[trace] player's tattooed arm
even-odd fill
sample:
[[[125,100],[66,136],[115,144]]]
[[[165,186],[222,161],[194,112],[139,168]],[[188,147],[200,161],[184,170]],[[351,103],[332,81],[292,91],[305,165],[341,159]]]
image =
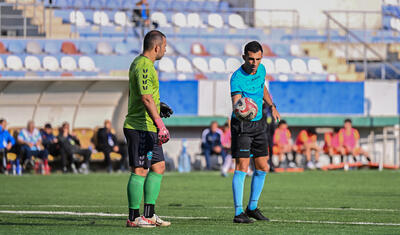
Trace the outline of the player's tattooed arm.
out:
[[[235,106],[236,102],[242,98],[242,96],[239,92],[239,94],[235,94],[231,96],[232,102],[232,109],[234,109],[234,104]]]
[[[278,112],[276,107],[272,100],[271,96],[266,86],[264,86],[264,95],[263,99],[264,101],[267,105],[271,106],[272,111],[272,115],[275,120],[279,122],[281,119],[279,112]]]

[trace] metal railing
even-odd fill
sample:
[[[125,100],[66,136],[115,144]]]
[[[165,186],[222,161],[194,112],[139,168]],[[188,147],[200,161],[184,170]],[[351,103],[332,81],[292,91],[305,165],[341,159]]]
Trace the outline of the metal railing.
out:
[[[327,42],[328,48],[332,41],[332,37],[331,37],[333,26],[337,27],[345,32],[345,58],[347,63],[349,60],[349,47],[351,44],[358,43],[362,44],[363,48],[363,71],[367,79],[368,71],[368,64],[367,53],[368,51],[378,58],[379,61],[382,61],[381,72],[381,79],[385,79],[386,75],[390,78],[395,78],[386,73],[386,65],[393,70],[396,74],[400,74],[400,69],[390,63],[377,51],[368,44],[367,39],[367,21],[368,15],[377,15],[382,16],[382,12],[378,11],[323,11],[327,18],[326,25]],[[362,19],[362,27],[352,27],[350,17],[355,17],[355,15],[360,15]],[[332,14],[345,14],[345,23],[341,22]],[[354,29],[359,29],[363,30],[363,38],[360,37],[352,31]],[[381,36],[383,40],[383,35],[381,35]]]

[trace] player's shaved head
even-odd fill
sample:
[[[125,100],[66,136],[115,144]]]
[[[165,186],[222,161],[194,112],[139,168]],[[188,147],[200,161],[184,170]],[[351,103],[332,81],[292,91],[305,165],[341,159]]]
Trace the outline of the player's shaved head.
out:
[[[161,47],[163,42],[163,39],[167,37],[161,32],[157,30],[151,30],[145,35],[143,45],[143,52],[152,50],[155,46],[157,46]]]
[[[252,41],[250,42],[245,45],[244,52],[245,55],[248,55],[249,51],[250,52],[256,53],[260,51],[263,53],[263,51],[262,47],[260,43],[256,41]]]

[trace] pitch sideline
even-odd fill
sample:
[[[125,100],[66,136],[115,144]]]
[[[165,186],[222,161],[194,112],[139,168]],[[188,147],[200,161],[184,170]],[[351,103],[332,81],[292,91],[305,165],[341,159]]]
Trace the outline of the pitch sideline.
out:
[[[80,212],[58,211],[18,211],[4,210],[0,210],[0,214],[34,214],[57,215],[67,215],[88,216],[92,216],[115,217],[121,217],[128,216],[125,214],[116,214],[106,213],[84,212]],[[319,224],[327,224],[350,225],[365,225],[386,226],[400,226],[400,223],[386,223],[364,222],[351,222],[329,221],[318,221],[296,220],[271,220],[271,222],[288,223],[296,223]],[[164,218],[179,219],[198,220],[207,219],[211,219],[211,217],[190,217],[168,216],[160,216]]]

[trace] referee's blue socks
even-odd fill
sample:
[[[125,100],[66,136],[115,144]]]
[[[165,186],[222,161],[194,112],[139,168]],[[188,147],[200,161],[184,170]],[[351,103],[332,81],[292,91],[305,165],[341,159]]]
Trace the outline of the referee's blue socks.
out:
[[[243,211],[243,207],[242,205],[243,201],[243,197],[244,183],[246,175],[246,172],[238,171],[236,170],[234,173],[232,184],[233,195],[234,199],[235,212],[235,216],[240,215]]]
[[[264,184],[266,173],[266,172],[258,170],[255,170],[255,172],[253,174],[251,185],[251,189],[250,198],[248,206],[249,211],[250,210],[255,210],[257,207],[258,201],[262,191]]]

